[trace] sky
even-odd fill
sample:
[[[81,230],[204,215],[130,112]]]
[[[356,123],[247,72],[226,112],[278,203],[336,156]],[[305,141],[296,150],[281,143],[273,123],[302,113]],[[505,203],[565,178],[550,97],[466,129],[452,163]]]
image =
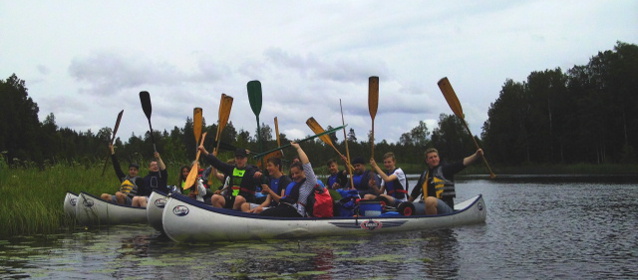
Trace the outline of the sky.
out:
[[[314,134],[304,122],[313,116],[322,127],[341,125],[340,100],[342,104],[345,122],[362,141],[373,126],[368,107],[368,76],[379,76],[379,102],[374,121],[376,141],[399,142],[400,136],[425,121],[430,131],[436,128],[440,114],[453,114],[436,83],[446,76],[456,91],[472,134],[479,135],[488,111],[507,79],[523,83],[530,73],[560,67],[564,72],[576,65],[584,65],[600,51],[612,50],[617,41],[638,45],[638,0],[521,1],[212,1],[46,1],[21,1],[0,1],[0,80],[15,74],[26,83],[29,95],[39,107],[40,122],[53,112],[57,126],[96,133],[102,128],[114,126],[118,111],[125,110],[118,135],[125,142],[132,135],[142,136],[150,128],[139,101],[139,91],[150,91],[153,111],[151,117],[153,129],[162,131],[184,126],[194,107],[201,107],[207,124],[217,123],[221,93],[234,97],[230,120],[236,128],[255,133],[257,122],[248,100],[246,84],[253,80],[261,81],[263,106],[258,120],[274,129],[274,117],[278,119],[279,130],[292,140]]]

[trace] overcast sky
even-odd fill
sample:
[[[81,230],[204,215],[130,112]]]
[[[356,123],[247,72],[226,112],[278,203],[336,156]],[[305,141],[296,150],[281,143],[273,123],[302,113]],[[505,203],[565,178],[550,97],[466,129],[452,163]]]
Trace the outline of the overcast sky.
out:
[[[278,116],[279,130],[290,138],[300,138],[313,133],[304,122],[312,115],[323,127],[340,125],[339,100],[343,103],[345,120],[362,141],[372,126],[368,108],[368,76],[380,76],[380,98],[375,123],[375,139],[396,142],[422,120],[433,130],[441,113],[453,114],[435,83],[446,75],[456,90],[472,132],[479,135],[491,103],[495,101],[506,78],[521,82],[533,71],[560,68],[567,70],[575,65],[584,65],[600,51],[613,49],[617,41],[638,44],[638,1],[510,1],[153,1],[0,1],[0,80],[14,73],[26,83],[29,95],[40,107],[40,121],[53,112],[58,126],[84,131],[113,126],[118,112],[125,110],[118,135],[126,142],[132,133],[142,136],[149,128],[139,100],[139,92],[145,90],[151,93],[153,129],[163,131],[183,126],[195,107],[202,107],[207,124],[216,123],[221,93],[235,97],[230,119],[238,130],[243,129],[254,135],[256,120],[248,101],[246,85],[249,80],[260,80],[263,91],[263,106],[259,120],[274,128],[273,119]]]

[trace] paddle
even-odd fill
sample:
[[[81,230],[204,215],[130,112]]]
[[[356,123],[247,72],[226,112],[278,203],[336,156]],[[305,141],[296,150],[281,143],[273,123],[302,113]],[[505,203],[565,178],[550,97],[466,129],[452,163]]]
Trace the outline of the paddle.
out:
[[[157,152],[155,141],[154,139],[152,126],[151,122],[152,104],[151,106],[150,94],[146,91],[141,91],[139,94],[143,110],[147,118],[149,126],[150,131],[150,135],[153,146],[154,152]]]
[[[220,137],[221,139],[221,134],[223,130],[227,124],[232,107],[233,97],[222,93],[218,113],[218,126],[215,138],[215,147],[213,151],[213,155],[217,156],[218,151],[221,145]]]
[[[199,142],[202,132],[203,121],[202,108],[199,107],[195,107],[193,111],[193,129],[194,137],[196,144],[196,146]]]
[[[256,80],[247,82],[247,88],[249,100],[250,105],[252,110],[256,117],[257,125],[257,137],[259,144],[261,150],[263,150],[263,146],[260,127],[259,114],[261,110],[262,106],[262,94],[261,83]],[[263,158],[262,160],[262,166],[263,164]]]
[[[296,143],[300,143],[319,137],[324,135],[333,133],[338,130],[344,128],[348,125],[344,125],[336,128],[334,128],[319,134],[311,136],[301,140],[295,141]],[[291,147],[290,143],[284,145],[264,152],[256,154],[253,158],[259,158],[276,151],[281,150],[285,148]]]
[[[118,115],[116,121],[111,138],[110,142],[111,146],[113,144],[116,137],[117,131],[118,131],[121,120],[123,113],[124,110],[121,110]],[[102,176],[104,176],[105,170],[108,163],[108,159],[110,158],[110,150],[105,160],[105,163],[103,167]]]
[[[458,98],[449,81],[446,76],[438,81],[438,85],[444,96],[447,102],[454,113],[461,121],[464,126],[467,130],[471,137],[477,149],[481,149],[478,143],[471,132],[465,120],[463,110]],[[495,178],[496,176],[493,172],[484,155],[483,160],[490,174],[490,178]]]
[[[342,125],[344,126],[343,131],[344,136],[344,140],[346,148],[347,162],[350,163],[350,155],[348,146],[348,142],[345,127],[345,123],[342,106],[341,102],[341,98],[340,101],[340,108],[342,119]],[[351,189],[354,189],[355,184],[354,186],[353,176],[352,171],[353,173],[353,169],[349,168],[348,167],[348,172],[350,180],[351,185]]]
[[[306,122],[306,123],[315,134],[321,134],[326,131],[322,128],[322,126],[313,118],[315,117],[310,117]],[[319,137],[324,143],[325,143],[331,146],[340,156],[341,157],[345,157],[334,145],[329,135],[330,134],[325,134]],[[353,168],[349,160],[346,162],[347,168]]]
[[[368,100],[369,110],[372,122],[372,127],[370,140],[371,148],[371,158],[374,158],[374,122],[378,107],[379,97],[379,77],[375,76],[371,76],[369,79],[369,96]]]
[[[277,146],[280,147],[281,145],[280,136],[278,126],[278,122],[277,117],[274,117],[274,121],[276,137]],[[283,151],[281,152],[282,156],[283,156]]]
[[[185,190],[191,188],[194,184],[197,178],[199,170],[199,159],[201,152],[199,149],[196,154],[196,156],[195,160],[185,181],[184,191]],[[201,140],[199,144],[200,146],[204,144],[205,139],[207,133],[206,132],[202,135]],[[197,194],[197,188],[195,188],[195,194]]]

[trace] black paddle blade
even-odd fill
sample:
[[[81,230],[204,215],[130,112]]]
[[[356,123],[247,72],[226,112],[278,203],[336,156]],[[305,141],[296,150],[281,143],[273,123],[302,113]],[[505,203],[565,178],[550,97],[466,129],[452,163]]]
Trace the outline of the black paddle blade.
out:
[[[149,92],[145,91],[141,91],[139,94],[142,107],[145,114],[148,119],[150,120],[152,111],[152,107],[150,99],[150,95]]]
[[[261,84],[259,81],[256,80],[248,82],[247,87],[248,95],[251,108],[255,115],[258,116],[260,113],[262,106],[262,93]]]

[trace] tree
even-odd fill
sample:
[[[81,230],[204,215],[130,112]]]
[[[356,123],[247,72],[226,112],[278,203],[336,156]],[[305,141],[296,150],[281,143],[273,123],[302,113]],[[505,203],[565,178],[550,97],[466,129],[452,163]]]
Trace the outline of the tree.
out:
[[[10,77],[5,80],[0,80],[0,97],[3,101],[0,104],[0,143],[0,151],[7,151],[6,155],[9,165],[13,163],[14,159],[25,160],[42,160],[41,145],[37,145],[36,141],[40,126],[38,115],[39,109],[37,105],[28,95],[28,90],[25,85],[24,81],[19,79],[14,73]]]
[[[429,140],[428,138],[430,134],[428,130],[427,125],[422,119],[417,126],[413,128],[410,132],[403,133],[400,137],[399,143],[403,145],[414,146],[424,147],[428,144]]]

